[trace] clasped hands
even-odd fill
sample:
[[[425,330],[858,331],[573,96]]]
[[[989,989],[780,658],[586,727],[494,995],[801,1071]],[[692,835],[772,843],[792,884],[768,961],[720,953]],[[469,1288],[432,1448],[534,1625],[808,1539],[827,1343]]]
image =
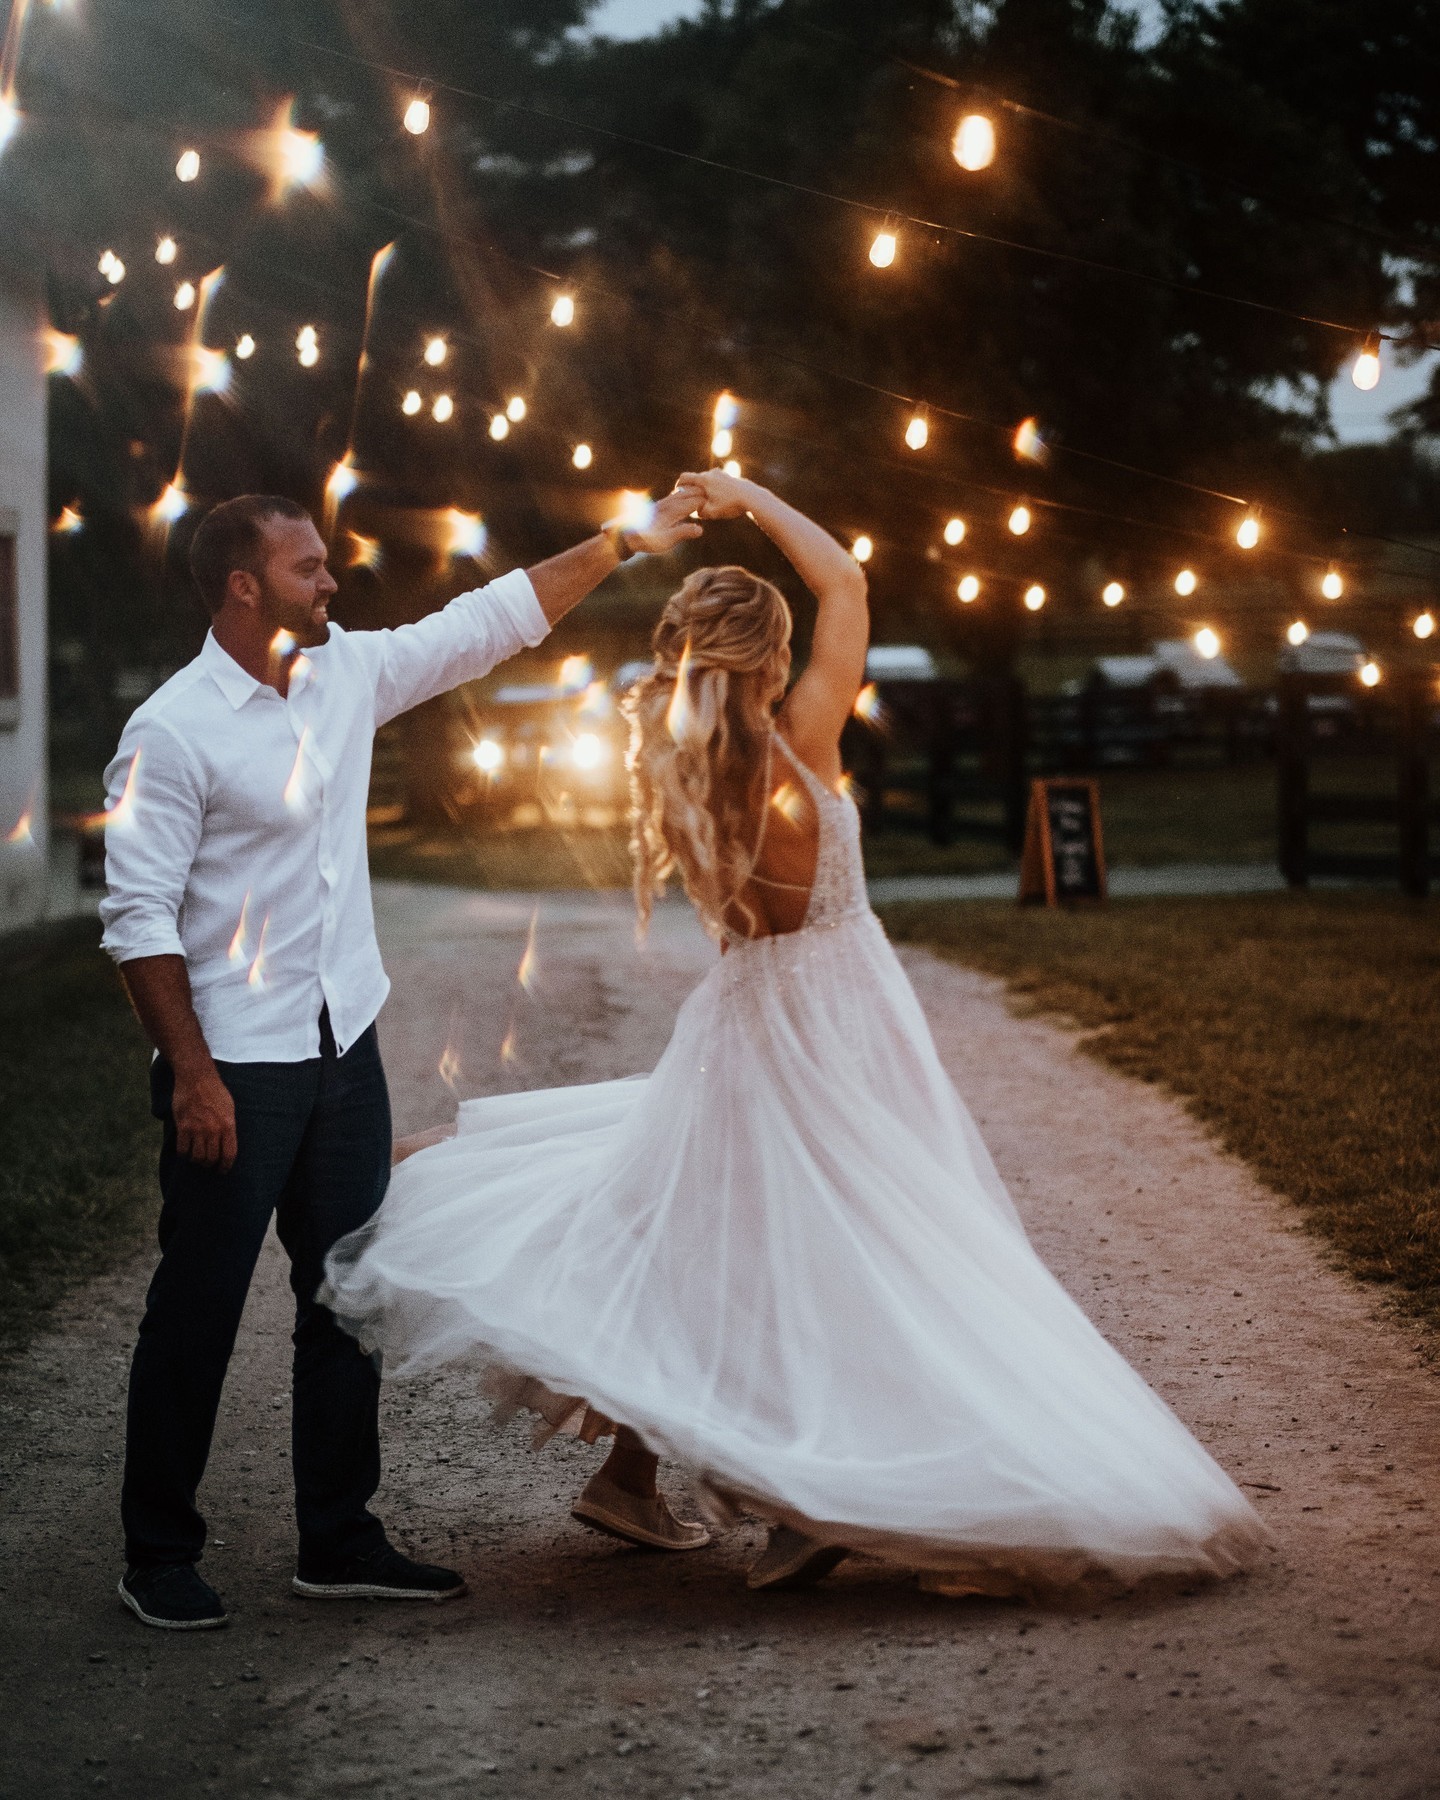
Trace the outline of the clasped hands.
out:
[[[717,469],[699,473],[687,472],[678,477],[674,490],[655,504],[644,524],[626,524],[624,536],[637,552],[658,555],[702,534],[701,520],[715,520],[741,517],[751,509],[756,493],[755,485]]]

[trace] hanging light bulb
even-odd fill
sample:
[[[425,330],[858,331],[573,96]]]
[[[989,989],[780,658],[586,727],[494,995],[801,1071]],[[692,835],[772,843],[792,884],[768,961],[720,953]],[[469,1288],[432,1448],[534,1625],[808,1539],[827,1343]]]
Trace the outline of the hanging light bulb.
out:
[[[435,400],[432,406],[432,418],[439,423],[447,423],[454,415],[454,403],[452,397],[447,393],[441,393]]]
[[[236,344],[235,353],[238,360],[248,360],[254,355],[256,348],[256,341],[251,334],[247,332],[241,335]]]
[[[1377,385],[1381,375],[1380,342],[1378,335],[1367,338],[1352,367],[1351,378],[1355,387],[1363,392],[1373,390]]]
[[[715,431],[711,444],[711,454],[718,459],[723,459],[729,456],[733,448],[733,432],[728,428],[720,428]]]
[[[431,109],[429,104],[424,98],[416,97],[409,102],[403,116],[403,124],[408,133],[417,136],[423,135],[429,128],[431,121]]]
[[[1309,629],[1303,620],[1297,620],[1289,625],[1286,632],[1286,638],[1290,645],[1297,648],[1305,643],[1310,635]]]
[[[44,357],[44,368],[47,375],[60,375],[71,377],[78,375],[83,364],[83,349],[79,337],[49,328],[43,333]]]
[[[423,404],[422,397],[418,390],[412,389],[406,392],[402,399],[401,406],[402,413],[406,416],[416,416],[420,411]]]
[[[1434,616],[1429,610],[1421,612],[1413,622],[1412,629],[1415,636],[1422,640],[1430,638],[1436,631],[1436,621]]]
[[[953,516],[946,523],[943,533],[944,540],[948,546],[956,546],[963,542],[966,534],[966,526],[964,520],[957,516]]]
[[[550,312],[551,322],[558,327],[567,327],[572,324],[575,316],[575,306],[573,298],[567,294],[562,294],[555,299]]]
[[[160,238],[155,249],[155,261],[162,266],[167,266],[174,263],[178,252],[178,248],[175,238],[167,235]]]
[[[867,563],[873,555],[874,547],[872,539],[867,534],[861,534],[854,539],[851,549],[851,553],[855,561],[862,564]]]
[[[433,336],[427,342],[423,353],[426,364],[432,367],[438,367],[445,362],[448,352],[448,343],[442,336]]]
[[[989,166],[995,160],[996,136],[992,121],[983,114],[968,114],[960,120],[952,140],[952,153],[959,166],[970,172],[977,172]]]
[[[1344,582],[1339,572],[1332,568],[1326,572],[1321,583],[1321,592],[1325,599],[1332,600],[1337,600],[1342,597],[1344,590]]]
[[[1194,633],[1193,643],[1199,655],[1208,660],[1216,658],[1220,653],[1221,641],[1217,633],[1211,627],[1202,627]]]
[[[887,221],[886,227],[875,234],[869,249],[869,260],[874,267],[881,269],[889,268],[895,262],[898,243],[897,233]]]
[[[1125,588],[1120,582],[1112,580],[1103,587],[1101,596],[1103,602],[1107,607],[1114,608],[1121,604],[1125,597]]]
[[[1258,544],[1260,536],[1260,524],[1257,516],[1249,513],[1240,523],[1236,531],[1236,542],[1239,547],[1246,550],[1252,549]]]
[[[1013,535],[1022,536],[1029,530],[1032,522],[1032,516],[1029,508],[1022,503],[1015,506],[1008,518],[1007,522],[1008,528]]]
[[[909,420],[905,433],[905,443],[911,449],[917,451],[924,448],[928,442],[929,434],[928,421],[923,411],[917,411]]]
[[[957,587],[957,596],[962,603],[970,604],[979,596],[981,585],[979,580],[974,574],[967,574],[960,581]]]
[[[585,470],[591,467],[593,460],[593,452],[591,446],[583,442],[576,445],[571,458],[573,466],[578,470]]]
[[[510,429],[510,422],[503,412],[492,416],[489,427],[489,434],[493,441],[502,441],[509,436]]]
[[[1198,579],[1194,571],[1188,567],[1182,569],[1175,578],[1174,583],[1175,592],[1182,597],[1188,597],[1196,591],[1198,584]]]
[[[175,291],[173,302],[176,309],[182,311],[188,311],[193,307],[196,299],[196,290],[194,284],[187,280],[179,284]]]
[[[716,431],[730,430],[737,424],[740,411],[739,401],[726,389],[717,397],[713,409],[713,424]]]
[[[112,286],[118,285],[125,277],[125,265],[112,250],[108,249],[102,253],[97,265],[99,272],[106,277]]]
[[[1368,688],[1375,688],[1381,682],[1381,670],[1379,664],[1371,657],[1362,666],[1359,671],[1360,682]]]
[[[723,465],[724,472],[731,477],[738,479],[742,477],[742,467],[738,460],[732,458],[726,461]]]
[[[1023,596],[1025,608],[1033,612],[1037,612],[1042,609],[1046,602],[1046,592],[1043,586],[1037,583],[1027,587]]]
[[[319,358],[318,334],[314,325],[305,325],[297,335],[296,344],[299,363],[304,367],[309,368],[315,366]]]
[[[180,155],[175,168],[175,174],[182,183],[194,182],[200,171],[200,156],[194,149],[187,149]]]
[[[523,397],[517,395],[510,398],[506,407],[506,417],[513,423],[518,423],[524,420],[527,415],[527,404]]]

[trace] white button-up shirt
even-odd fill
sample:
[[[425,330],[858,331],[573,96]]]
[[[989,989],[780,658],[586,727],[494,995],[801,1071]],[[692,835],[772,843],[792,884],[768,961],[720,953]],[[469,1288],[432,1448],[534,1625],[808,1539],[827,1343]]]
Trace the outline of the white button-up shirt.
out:
[[[168,953],[185,957],[197,1018],[211,1053],[220,1062],[298,1061],[319,1055],[319,1014],[326,1005],[338,1050],[343,1053],[373,1022],[389,991],[374,932],[367,857],[366,812],[373,732],[399,713],[491,669],[524,645],[537,645],[550,630],[527,575],[517,569],[418,622],[392,630],[347,633],[332,623],[328,642],[296,658],[286,698],[245,671],[209,634],[198,657],[157,690],[130,718],[107,772],[106,897],[101,906],[104,947],[118,963]]]

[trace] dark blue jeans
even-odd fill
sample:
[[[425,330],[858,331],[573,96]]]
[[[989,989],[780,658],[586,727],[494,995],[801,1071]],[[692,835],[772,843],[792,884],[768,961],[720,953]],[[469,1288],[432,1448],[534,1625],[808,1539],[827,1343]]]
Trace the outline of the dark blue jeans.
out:
[[[388,1095],[374,1025],[339,1058],[327,1015],[321,1015],[322,1055],[296,1063],[217,1063],[236,1106],[238,1157],[228,1174],[178,1155],[172,1110],[173,1072],[162,1059],[152,1065],[152,1109],[165,1126],[160,1161],[160,1262],[152,1281],[131,1369],[122,1514],[129,1563],[150,1566],[199,1560],[205,1541],[205,1522],[196,1505],[225,1376],[251,1279],[272,1214],[289,1259],[295,1299],[292,1437],[300,1573],[312,1579],[383,1542],[383,1528],[367,1507],[379,1483],[378,1368],[315,1298],[328,1249],[374,1214],[387,1188],[392,1143]]]

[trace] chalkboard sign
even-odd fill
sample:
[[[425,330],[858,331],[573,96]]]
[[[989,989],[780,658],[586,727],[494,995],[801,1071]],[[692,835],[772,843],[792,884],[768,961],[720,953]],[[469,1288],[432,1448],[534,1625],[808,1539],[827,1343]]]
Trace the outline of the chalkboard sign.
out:
[[[1021,871],[1019,899],[1021,903],[1061,904],[1103,901],[1107,892],[1097,782],[1085,778],[1036,779],[1032,782]]]

